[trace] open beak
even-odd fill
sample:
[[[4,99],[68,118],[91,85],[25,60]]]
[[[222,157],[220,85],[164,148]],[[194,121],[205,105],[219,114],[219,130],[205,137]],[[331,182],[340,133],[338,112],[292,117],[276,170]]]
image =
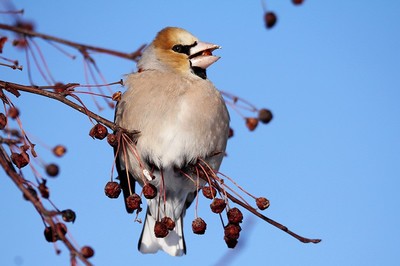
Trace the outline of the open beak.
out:
[[[192,66],[197,67],[204,69],[205,69],[215,62],[221,58],[218,56],[213,56],[212,53],[214,50],[222,48],[219,46],[214,44],[202,42],[198,42],[195,46],[190,49],[190,54],[189,58],[191,62]]]

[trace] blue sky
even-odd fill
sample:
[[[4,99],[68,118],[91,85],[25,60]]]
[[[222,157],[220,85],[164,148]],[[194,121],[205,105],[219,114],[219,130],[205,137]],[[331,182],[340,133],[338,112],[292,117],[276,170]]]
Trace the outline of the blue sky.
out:
[[[396,265],[400,259],[398,249],[400,242],[399,186],[400,160],[400,84],[398,72],[400,68],[400,2],[392,0],[384,1],[307,1],[300,7],[293,6],[290,1],[268,1],[267,6],[278,14],[278,22],[275,28],[266,31],[262,19],[263,13],[260,1],[143,1],[135,3],[131,1],[23,1],[18,1],[18,7],[25,9],[25,18],[34,21],[38,31],[80,42],[129,52],[152,40],[157,32],[165,26],[180,26],[190,31],[202,40],[219,44],[224,48],[215,53],[223,57],[207,71],[209,77],[219,89],[239,95],[260,107],[270,108],[274,114],[274,121],[249,133],[237,115],[231,113],[235,137],[229,141],[228,154],[221,169],[252,193],[270,198],[271,206],[264,214],[284,224],[294,231],[307,237],[324,239],[320,244],[304,244],[244,211],[245,219],[238,249],[228,250],[225,245],[219,218],[208,210],[208,201],[201,200],[199,214],[209,223],[205,236],[193,235],[189,226],[194,216],[193,208],[187,212],[185,233],[189,255],[181,258],[172,258],[165,254],[145,255],[138,253],[136,246],[142,225],[133,222],[134,217],[126,214],[121,199],[111,200],[104,196],[103,189],[110,176],[113,157],[111,149],[106,142],[94,141],[88,135],[91,125],[86,117],[53,101],[25,94],[13,101],[20,109],[24,128],[38,144],[37,149],[45,161],[59,163],[62,171],[57,179],[48,180],[52,199],[60,209],[71,208],[77,212],[77,221],[68,228],[78,244],[93,246],[96,253],[92,261],[96,265],[214,265],[222,259],[222,265],[243,265],[254,260],[263,265]],[[0,265],[70,265],[66,249],[57,257],[52,246],[44,240],[41,220],[30,204],[22,200],[20,194],[8,178],[0,178],[0,207],[2,211]],[[82,61],[79,57],[73,61],[65,57],[45,43],[39,42],[57,81],[85,83]],[[133,63],[104,55],[94,55],[107,81],[117,81],[136,69]],[[1,80],[27,83],[27,73],[0,68]],[[63,143],[69,151],[63,159],[54,158],[40,142],[50,146]],[[24,55],[6,46],[4,55],[19,59],[24,65]],[[107,108],[100,114],[112,120],[113,111]],[[85,100],[92,109],[91,100],[88,96]],[[8,19],[3,14],[0,19],[4,22]]]

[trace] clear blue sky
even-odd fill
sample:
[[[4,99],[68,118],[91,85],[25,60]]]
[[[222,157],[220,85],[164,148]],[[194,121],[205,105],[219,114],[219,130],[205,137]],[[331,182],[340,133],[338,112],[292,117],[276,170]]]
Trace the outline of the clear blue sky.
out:
[[[324,239],[320,244],[303,244],[288,235],[245,212],[240,249],[228,250],[225,245],[219,218],[209,212],[207,201],[200,201],[199,214],[209,223],[205,236],[192,235],[190,225],[195,213],[190,208],[185,221],[188,256],[173,258],[161,253],[143,256],[135,249],[142,225],[133,222],[133,217],[126,214],[121,199],[111,200],[104,196],[103,187],[109,179],[113,156],[111,148],[104,142],[91,140],[88,135],[91,125],[85,116],[50,100],[24,94],[14,102],[21,110],[21,118],[26,130],[38,144],[37,150],[47,162],[55,161],[62,166],[58,179],[48,181],[52,199],[60,209],[71,208],[77,212],[77,221],[68,228],[79,244],[93,246],[96,253],[92,261],[96,265],[215,265],[222,257],[225,265],[245,265],[253,261],[264,265],[397,265],[400,261],[398,249],[400,245],[399,183],[400,171],[400,51],[400,1],[382,1],[307,1],[300,7],[293,6],[290,0],[267,2],[268,7],[278,14],[278,23],[273,30],[265,30],[262,18],[263,13],[260,1],[148,1],[32,1],[18,1],[18,7],[26,9],[24,17],[35,21],[38,31],[81,42],[128,52],[153,39],[157,31],[166,26],[177,26],[186,28],[202,40],[219,44],[224,48],[216,53],[222,57],[208,72],[209,77],[219,89],[237,94],[259,106],[270,108],[275,116],[270,125],[260,127],[253,133],[248,132],[239,117],[232,112],[232,125],[236,134],[229,142],[228,155],[221,170],[256,195],[263,195],[271,200],[271,207],[264,213],[304,236]],[[70,265],[66,249],[57,257],[52,246],[44,240],[41,220],[30,204],[22,200],[19,192],[2,172],[0,180],[0,196],[1,224],[0,264],[30,266]],[[71,61],[46,44],[39,41],[56,79],[65,82],[85,82],[81,57]],[[97,62],[108,81],[116,81],[136,68],[131,62],[96,54]],[[68,148],[68,154],[61,160],[53,157],[39,142],[52,146],[63,142]],[[27,84],[26,73],[0,68],[0,78]],[[24,55],[6,47],[5,55],[19,59],[24,65]],[[112,120],[113,111],[106,108],[101,114]],[[8,21],[3,14],[0,21]],[[89,97],[85,100],[93,108]]]

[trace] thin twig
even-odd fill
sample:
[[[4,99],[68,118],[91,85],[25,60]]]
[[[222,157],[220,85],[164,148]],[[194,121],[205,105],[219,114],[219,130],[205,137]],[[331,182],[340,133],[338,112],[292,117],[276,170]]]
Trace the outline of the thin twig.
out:
[[[9,25],[0,23],[0,29],[6,30],[32,37],[37,37],[46,40],[48,40],[63,44],[74,48],[78,50],[82,53],[85,51],[92,51],[106,54],[135,61],[141,56],[142,51],[146,46],[145,44],[141,45],[137,50],[131,53],[124,53],[119,51],[88,45],[83,44],[67,40],[53,36],[26,29],[19,27]]]

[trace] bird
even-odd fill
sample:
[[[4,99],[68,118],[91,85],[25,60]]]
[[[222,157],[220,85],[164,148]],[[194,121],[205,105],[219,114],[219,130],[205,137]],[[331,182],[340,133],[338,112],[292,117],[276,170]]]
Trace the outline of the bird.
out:
[[[200,159],[206,163],[214,170],[218,170],[225,154],[229,132],[230,117],[224,100],[220,92],[207,77],[207,68],[221,58],[212,54],[213,51],[222,47],[211,43],[203,42],[186,30],[178,27],[167,27],[158,32],[152,43],[145,48],[137,64],[137,71],[127,75],[124,84],[126,89],[117,103],[114,120],[117,126],[127,132],[140,132],[131,136],[133,145],[123,144],[116,151],[116,165],[123,194],[125,199],[134,193],[136,181],[142,187],[148,183],[152,184],[157,190],[156,198],[147,199],[147,211],[138,246],[140,253],[156,253],[161,250],[172,256],[181,256],[187,253],[183,232],[183,218],[188,208],[205,182],[193,173],[187,170]],[[154,232],[154,225],[164,217],[169,217],[175,222],[175,226],[166,237],[157,237]],[[126,206],[127,211],[132,214],[133,210]]]

